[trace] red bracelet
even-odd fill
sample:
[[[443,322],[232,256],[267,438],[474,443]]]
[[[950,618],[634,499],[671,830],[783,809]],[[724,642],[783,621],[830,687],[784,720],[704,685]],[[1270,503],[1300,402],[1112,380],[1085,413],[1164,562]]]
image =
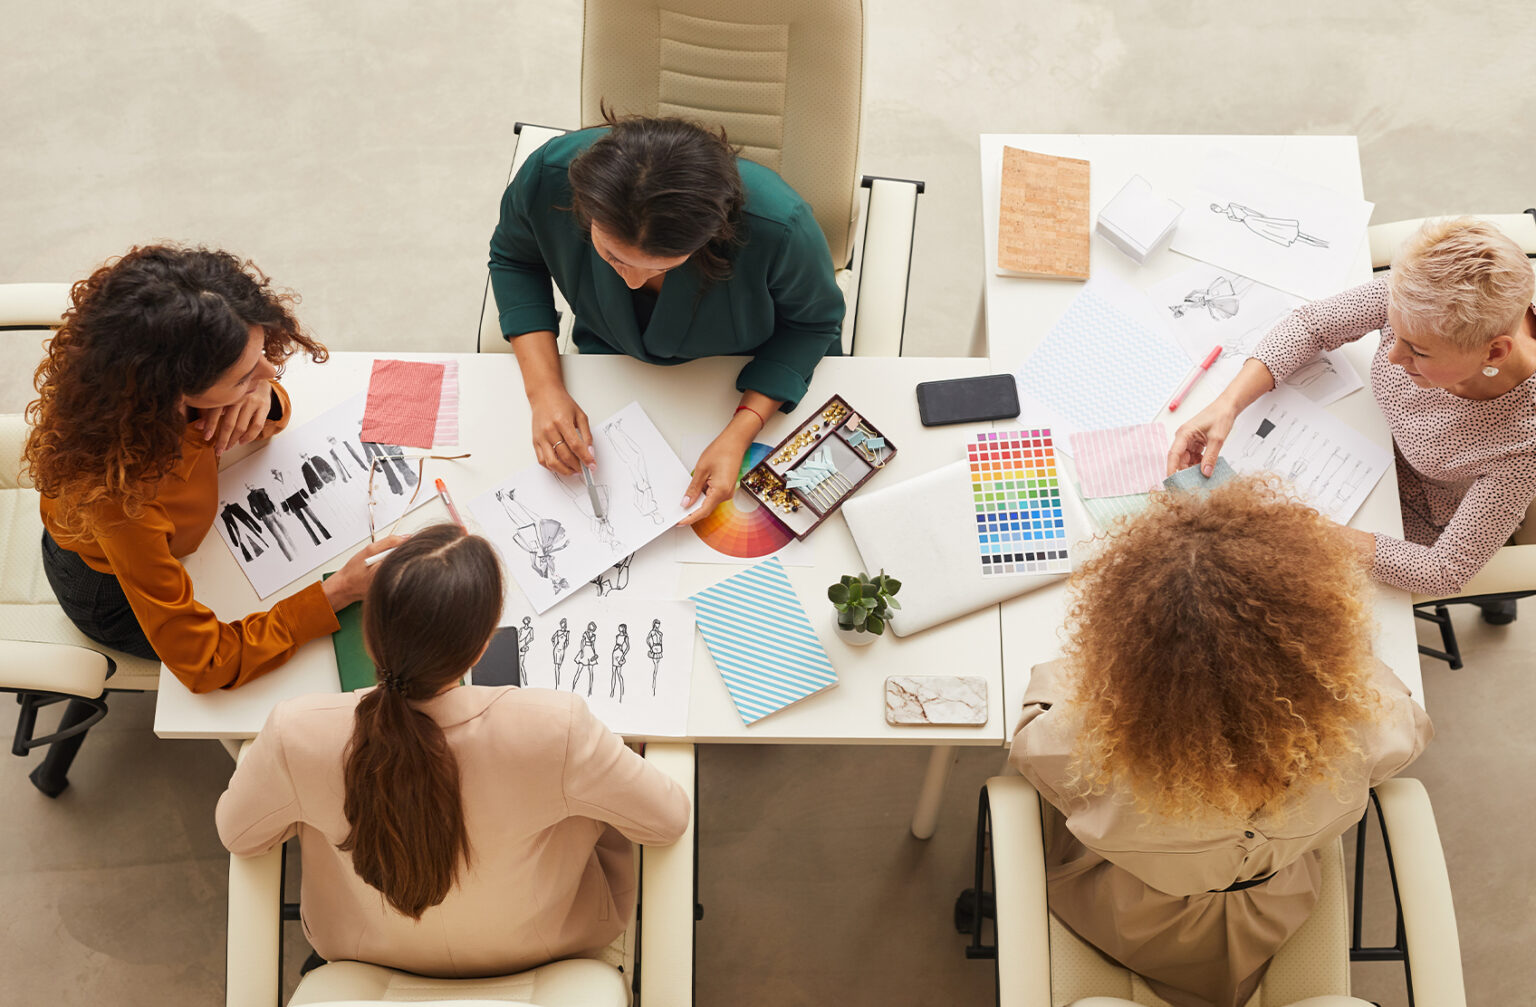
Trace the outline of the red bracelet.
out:
[[[745,405],[741,405],[736,408],[735,413],[746,411],[750,412],[760,420],[760,428],[766,426],[766,421],[764,417],[754,409]]]

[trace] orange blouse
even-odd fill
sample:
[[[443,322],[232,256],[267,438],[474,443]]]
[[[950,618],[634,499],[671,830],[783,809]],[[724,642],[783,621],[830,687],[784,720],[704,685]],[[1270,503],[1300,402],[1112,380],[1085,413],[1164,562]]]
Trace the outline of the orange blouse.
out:
[[[218,460],[212,444],[190,423],[183,437],[181,459],[159,482],[156,494],[138,520],[120,522],[90,538],[66,538],[53,523],[54,500],[44,495],[41,501],[42,522],[61,547],[74,551],[95,571],[115,575],[148,640],[164,663],[193,693],[241,686],[285,663],[302,643],[337,631],[337,619],[318,581],[269,609],[226,624],[194,598],[192,581],[179,559],[197,550],[214,523],[218,506]],[[259,436],[268,438],[285,427],[291,414],[287,392],[273,382],[282,415],[268,421]]]

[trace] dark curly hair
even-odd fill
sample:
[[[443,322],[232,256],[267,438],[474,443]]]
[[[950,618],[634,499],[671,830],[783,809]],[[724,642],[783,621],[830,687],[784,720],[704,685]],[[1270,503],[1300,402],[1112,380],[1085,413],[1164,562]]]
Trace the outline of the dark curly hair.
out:
[[[67,536],[89,535],[116,514],[135,520],[155,491],[155,483],[179,461],[186,421],[181,396],[203,392],[240,359],[249,341],[249,325],[265,329],[265,358],[279,366],[300,348],[318,362],[327,358],[326,348],[303,332],[291,310],[298,296],[275,290],[256,266],[222,250],[155,245],[134,248],[74,285],[62,325],[49,342],[33,382],[40,397],[26,407],[30,430],[22,459],[37,490],[56,501],[52,519]]]
[[[616,117],[604,107],[604,117],[611,130],[572,160],[568,170],[573,210],[580,226],[589,232],[594,220],[618,239],[656,257],[688,256],[707,286],[730,278],[733,251],[741,242],[741,211],[746,196],[736,162],[738,150],[730,145],[723,129],[716,133],[692,122],[676,118],[630,116]]]

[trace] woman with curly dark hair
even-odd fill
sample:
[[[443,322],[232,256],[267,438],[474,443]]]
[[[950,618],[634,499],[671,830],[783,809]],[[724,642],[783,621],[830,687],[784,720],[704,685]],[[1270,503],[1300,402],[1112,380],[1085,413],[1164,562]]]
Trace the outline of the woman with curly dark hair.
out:
[[[683,506],[699,505],[681,523],[692,524],[732,493],[746,449],[774,411],[796,406],[822,356],[839,354],[844,305],[826,240],[808,204],[772,170],[738,156],[724,135],[677,118],[608,117],[608,125],[553,138],[529,157],[503,195],[500,221],[491,241],[490,272],[501,328],[517,356],[532,413],[533,441],[539,464],[563,476],[595,464],[587,416],[566,389],[561,375],[551,278],[575,311],[573,338],[582,353],[623,353],[653,364],[674,364],[712,355],[752,356],[738,376],[739,405],[723,430],[699,457]]]
[[[1372,653],[1371,592],[1366,571],[1341,528],[1262,479],[1247,477],[1203,494],[1158,494],[1147,512],[1114,528],[1105,547],[1073,574],[1064,659],[1033,668],[1009,759],[1049,802],[1048,899],[1051,911],[1078,935],[1150,981],[1158,995],[1181,1007],[1235,1007],[1248,1001],[1276,950],[1303,924],[1319,896],[1319,850],[1361,819],[1370,787],[1395,775],[1416,758],[1432,735],[1430,721],[1402,683]]]
[[[275,381],[285,360],[300,350],[323,362],[327,351],[302,331],[291,310],[295,297],[275,291],[260,270],[224,251],[149,245],[133,249],[73,286],[70,306],[35,375],[39,398],[27,407],[31,429],[22,460],[41,495],[44,570],[63,609],[81,631],[101,644],[162,662],[195,693],[242,685],[285,662],[302,643],[337,630],[335,611],[362,598],[372,571],[357,556],[333,576],[277,603],[273,608],[226,624],[193,597],[193,586],[180,558],[196,550],[214,523],[218,502],[217,459],[227,448],[278,433],[291,418],[287,394]]]

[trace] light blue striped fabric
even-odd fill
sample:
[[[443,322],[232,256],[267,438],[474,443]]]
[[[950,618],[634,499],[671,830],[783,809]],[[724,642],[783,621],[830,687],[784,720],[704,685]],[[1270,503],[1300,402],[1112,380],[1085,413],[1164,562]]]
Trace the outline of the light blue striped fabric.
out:
[[[812,694],[837,684],[836,675],[777,556],[693,595],[696,621],[744,723],[748,725]]]

